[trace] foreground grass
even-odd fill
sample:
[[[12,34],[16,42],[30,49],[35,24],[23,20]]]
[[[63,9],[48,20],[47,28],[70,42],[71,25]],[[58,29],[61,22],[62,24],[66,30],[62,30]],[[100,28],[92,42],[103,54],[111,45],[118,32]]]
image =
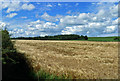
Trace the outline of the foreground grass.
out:
[[[62,75],[64,76],[57,76],[53,74],[48,73],[42,70],[39,70],[39,71],[35,73],[34,71],[34,77],[39,81],[43,80],[44,81],[51,80],[52,78],[52,81],[54,81],[55,79],[55,81],[59,79],[69,79],[64,77],[66,76]]]

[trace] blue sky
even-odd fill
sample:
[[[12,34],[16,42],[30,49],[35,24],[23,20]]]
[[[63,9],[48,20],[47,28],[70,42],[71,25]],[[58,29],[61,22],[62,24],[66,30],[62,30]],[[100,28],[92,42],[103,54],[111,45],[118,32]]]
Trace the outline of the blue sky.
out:
[[[27,37],[32,36],[30,37],[37,36],[53,35],[64,34],[72,34],[85,35],[93,37],[98,36],[96,37],[103,36],[117,36],[118,34],[118,25],[117,27],[118,21],[118,3],[112,2],[2,2],[4,3],[0,3],[1,6],[2,4],[2,10],[0,7],[0,9],[2,12],[2,21],[0,21],[0,26],[4,27],[8,27],[7,28],[10,34],[12,34],[12,37]]]

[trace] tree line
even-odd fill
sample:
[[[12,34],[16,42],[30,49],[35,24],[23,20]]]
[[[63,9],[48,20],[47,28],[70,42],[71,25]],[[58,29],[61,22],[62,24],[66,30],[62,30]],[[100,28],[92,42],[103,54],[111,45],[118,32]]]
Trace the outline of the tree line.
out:
[[[34,40],[88,40],[88,37],[86,36],[80,35],[82,36],[74,34],[70,34],[68,35],[58,35],[52,36],[48,36],[40,37],[42,36],[34,37],[23,37],[11,38],[14,39],[21,39]]]

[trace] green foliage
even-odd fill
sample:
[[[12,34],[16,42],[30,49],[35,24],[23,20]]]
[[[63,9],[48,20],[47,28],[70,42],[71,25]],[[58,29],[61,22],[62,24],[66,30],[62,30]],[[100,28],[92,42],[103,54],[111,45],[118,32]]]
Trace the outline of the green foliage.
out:
[[[2,72],[2,77],[3,81],[17,81],[21,80],[19,81],[25,81],[23,80],[27,81],[31,80],[34,81],[34,80],[30,74],[31,74],[32,69],[28,66],[31,66],[26,62],[27,60],[24,55],[25,54],[18,53],[14,47],[14,43],[11,41],[9,33],[6,29],[1,31],[2,33],[2,69],[3,67]]]
[[[88,40],[88,37],[86,36],[83,38],[86,40]]]
[[[115,37],[114,40],[120,41],[120,38],[119,37]]]
[[[17,63],[13,58],[13,54],[14,54],[16,53],[16,49],[15,49],[13,44],[10,38],[9,31],[8,33],[7,29],[3,30],[2,31],[2,60],[3,64],[8,64],[5,62],[12,63]],[[14,57],[15,57],[16,56],[14,56]]]
[[[63,76],[58,76],[51,74],[44,72],[46,71],[40,70],[35,74],[36,79],[37,77],[38,79],[38,81],[44,80],[42,81],[47,81],[52,79],[52,81],[57,81],[58,79],[62,79],[61,80],[66,78]]]
[[[4,49],[8,49],[13,50],[14,48],[13,47],[13,43],[11,41],[9,33],[6,29],[4,30],[2,30],[2,48]]]

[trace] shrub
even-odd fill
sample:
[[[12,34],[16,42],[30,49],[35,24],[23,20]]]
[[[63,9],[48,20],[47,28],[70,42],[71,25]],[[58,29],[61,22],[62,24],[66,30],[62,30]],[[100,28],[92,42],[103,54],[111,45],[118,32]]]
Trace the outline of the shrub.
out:
[[[14,46],[10,38],[9,31],[8,33],[7,29],[3,30],[2,31],[2,63],[5,64],[6,64],[7,61],[15,63],[15,60],[11,58],[13,53],[14,55],[16,51],[16,49],[14,47]]]
[[[14,47],[14,43],[12,42],[8,31],[7,30],[7,29],[1,31],[2,33],[2,69],[3,67],[2,72],[2,77],[3,81],[20,81],[18,80],[22,81],[26,80],[24,81],[30,81],[30,80],[34,81],[35,79],[32,77],[33,75],[31,67],[31,65],[27,63],[27,60],[25,56],[23,55],[25,54],[18,53]]]
[[[88,40],[88,37],[86,36],[83,37],[85,38],[83,39]]]
[[[120,38],[116,37],[115,36],[114,40],[119,41],[120,41]]]

